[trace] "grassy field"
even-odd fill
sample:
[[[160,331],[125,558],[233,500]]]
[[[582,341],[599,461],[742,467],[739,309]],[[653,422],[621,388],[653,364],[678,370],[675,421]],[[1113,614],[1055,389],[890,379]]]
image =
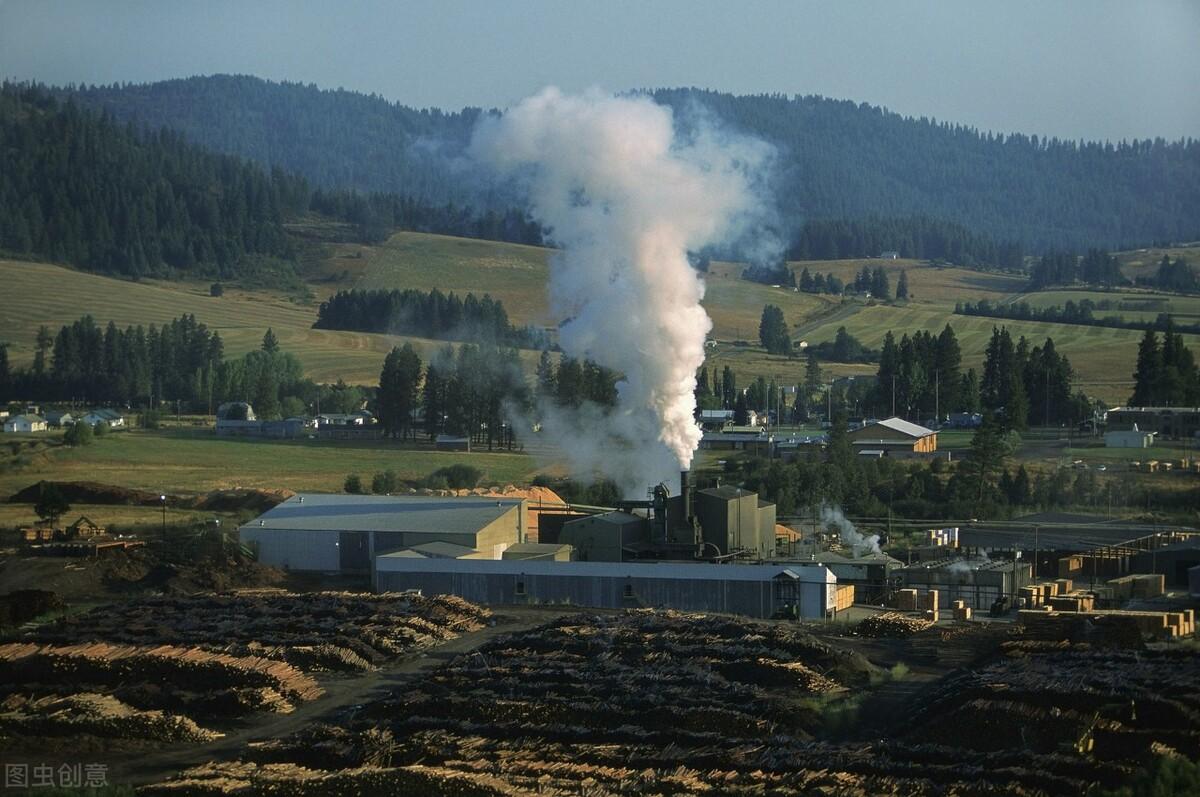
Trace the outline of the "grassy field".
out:
[[[1083,389],[1111,403],[1127,399],[1139,331],[954,316],[954,302],[986,298],[999,302],[1024,300],[1041,307],[1082,299],[1161,299],[1183,321],[1200,320],[1200,298],[1139,292],[1051,291],[1028,294],[1022,277],[932,266],[909,260],[868,260],[789,262],[796,274],[804,267],[850,281],[863,266],[884,268],[894,289],[901,270],[907,272],[911,299],[900,305],[881,305],[802,293],[740,280],[741,264],[712,262],[707,273],[705,306],[714,322],[713,336],[720,344],[709,352],[709,366],[731,365],[742,382],[760,375],[790,383],[799,381],[804,361],[769,356],[757,346],[735,346],[734,341],[755,342],[762,307],[769,302],[781,306],[796,339],[816,343],[831,339],[842,325],[868,345],[878,346],[887,332],[939,331],[950,321],[960,338],[966,367],[979,367],[993,324],[1001,324],[1039,344],[1048,336],[1070,357]],[[162,323],[187,311],[221,334],[231,356],[257,347],[267,326],[273,327],[284,349],[299,356],[310,378],[374,385],[385,354],[393,346],[410,339],[426,359],[442,342],[374,334],[312,330],[317,305],[295,303],[279,293],[228,290],[222,298],[208,297],[208,283],[125,282],[44,264],[0,261],[0,277],[10,294],[24,298],[0,306],[0,340],[10,343],[10,357],[18,366],[31,360],[33,335],[40,324],[55,328],[89,311],[102,323]],[[353,288],[413,288],[490,294],[502,300],[515,323],[553,324],[546,295],[552,249],[414,233],[398,233],[379,246],[326,243],[319,258],[306,260],[306,276],[318,300],[337,290]],[[1118,254],[1128,267],[1157,262],[1162,250]],[[873,373],[874,367],[832,363],[824,369],[834,375]],[[1154,317],[1161,309],[1117,311],[1128,319]],[[1172,255],[1194,256],[1200,249],[1170,249]],[[537,353],[523,355],[531,371]],[[1187,336],[1188,345],[1197,346],[1197,336]]]
[[[30,466],[0,474],[0,495],[9,495],[41,479],[95,481],[111,485],[171,493],[190,493],[233,488],[272,488],[324,492],[340,491],[346,475],[357,472],[368,480],[375,472],[394,470],[401,479],[417,479],[452,463],[467,462],[483,471],[485,483],[527,483],[538,469],[534,458],[523,454],[475,452],[465,454],[408,448],[375,441],[369,443],[239,440],[220,439],[209,433],[131,431],[112,435],[82,449],[60,448],[36,459]]]
[[[309,377],[327,383],[341,378],[350,383],[376,384],[385,354],[395,345],[411,341],[426,359],[445,342],[419,338],[311,329],[316,317],[316,305],[294,304],[283,297],[266,291],[251,292],[228,289],[221,298],[209,297],[209,283],[124,281],[47,264],[0,260],[0,280],[9,296],[22,297],[20,301],[0,302],[0,341],[9,343],[10,360],[17,366],[28,364],[33,358],[33,343],[38,327],[44,324],[53,331],[89,312],[102,327],[111,320],[120,326],[161,324],[188,312],[221,335],[228,355],[238,355],[258,347],[268,326],[274,330],[284,350],[299,356]],[[537,360],[535,352],[527,354],[531,364]]]

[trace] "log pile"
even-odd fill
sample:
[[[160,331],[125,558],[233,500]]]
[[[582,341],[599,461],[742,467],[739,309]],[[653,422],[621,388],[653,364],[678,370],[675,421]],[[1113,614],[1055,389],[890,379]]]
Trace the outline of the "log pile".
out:
[[[283,660],[307,671],[361,672],[483,627],[491,612],[453,596],[424,597],[406,594],[372,594],[339,592],[289,593],[281,590],[261,589],[202,595],[149,597],[121,605],[104,607],[37,629],[25,638],[42,643],[70,643],[91,640],[142,646],[161,645],[203,648],[239,656],[263,656]]]
[[[733,794],[1075,795],[1120,784],[1142,752],[1166,745],[1187,755],[1200,755],[1200,674],[1195,655],[1178,650],[1136,654],[1020,639],[1000,647],[1001,632],[970,624],[942,644],[993,636],[999,656],[944,681],[912,719],[907,737],[848,743],[814,741],[813,705],[834,701],[862,670],[846,664],[854,655],[816,640],[790,626],[668,612],[637,611],[618,615],[565,617],[536,629],[502,637],[340,718],[337,725],[314,725],[292,736],[254,744],[239,763],[200,767],[147,789],[148,794],[271,793],[317,795],[380,793],[413,794],[648,795]],[[903,646],[939,637],[931,632],[903,642]]]
[[[22,695],[11,695],[0,704],[0,737],[53,737],[86,735],[104,738],[139,739],[175,742],[206,742],[219,738],[222,734],[202,728],[188,718],[170,715],[158,710],[144,711],[131,707],[111,696],[85,692],[64,696],[31,697]]]
[[[219,690],[241,687],[268,687],[293,700],[308,701],[320,697],[323,692],[313,678],[287,663],[263,657],[239,657],[199,649],[167,646],[150,647],[96,643],[62,646],[27,643],[0,644],[0,684],[51,683],[67,685],[74,683],[96,684],[113,687],[132,681],[155,683],[187,683],[191,689]]]
[[[859,635],[867,637],[903,637],[929,629],[935,623],[931,620],[915,617],[897,612],[883,612],[860,621],[854,629]]]

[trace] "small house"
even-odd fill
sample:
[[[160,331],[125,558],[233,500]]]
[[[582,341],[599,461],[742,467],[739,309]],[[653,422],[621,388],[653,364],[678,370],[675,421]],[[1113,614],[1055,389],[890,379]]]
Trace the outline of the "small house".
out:
[[[44,413],[44,417],[49,427],[58,428],[64,428],[72,425],[75,421],[74,417],[67,411],[51,410]]]
[[[48,427],[46,420],[40,416],[31,414],[23,414],[8,418],[4,422],[4,431],[7,433],[33,433],[46,431]]]
[[[63,535],[67,540],[84,540],[103,535],[106,531],[104,527],[99,526],[85,516],[80,516],[77,520],[66,528]]]
[[[94,427],[101,423],[107,424],[111,428],[123,428],[126,424],[125,417],[120,412],[110,409],[97,409],[85,414],[81,419],[90,426]]]

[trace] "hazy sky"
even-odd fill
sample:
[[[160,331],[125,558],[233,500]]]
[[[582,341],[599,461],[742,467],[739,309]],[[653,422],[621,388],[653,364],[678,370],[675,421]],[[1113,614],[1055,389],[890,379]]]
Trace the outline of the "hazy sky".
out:
[[[882,105],[906,115],[931,116],[1000,131],[1019,131],[1071,138],[1200,137],[1200,0],[1105,0],[969,2],[708,2],[677,0],[588,0],[386,2],[255,2],[251,0],[0,0],[0,76],[53,83],[147,81],[198,74],[242,73],[370,92],[417,107],[505,106],[549,83],[571,90],[595,86],[611,89],[690,85],[741,93],[819,94]]]

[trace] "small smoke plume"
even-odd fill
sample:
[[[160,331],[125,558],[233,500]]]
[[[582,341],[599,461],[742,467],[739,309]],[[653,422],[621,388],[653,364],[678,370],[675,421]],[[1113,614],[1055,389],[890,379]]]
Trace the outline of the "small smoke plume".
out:
[[[590,360],[622,373],[616,410],[589,418],[547,409],[542,430],[568,455],[575,474],[602,473],[632,492],[662,480],[674,481],[674,471],[689,467],[702,434],[694,421],[695,373],[704,361],[704,341],[713,324],[701,306],[705,285],[686,255],[709,245],[740,238],[760,208],[754,197],[755,174],[770,152],[763,143],[723,133],[703,119],[678,136],[671,110],[645,97],[616,97],[596,91],[572,97],[550,87],[496,117],[483,118],[476,129],[470,152],[482,163],[526,183],[533,217],[546,227],[560,250],[552,262],[550,297],[552,310],[560,321],[559,344],[568,356]]]
[[[829,505],[821,505],[819,513],[820,521],[828,527],[832,527],[837,529],[842,543],[851,548],[854,555],[859,556],[881,552],[878,535],[867,536],[858,531],[854,525],[845,517],[840,508]]]
[[[948,568],[949,572],[967,575],[982,565],[990,562],[990,558],[986,552],[981,550],[978,555],[971,559],[964,559],[953,562]]]

